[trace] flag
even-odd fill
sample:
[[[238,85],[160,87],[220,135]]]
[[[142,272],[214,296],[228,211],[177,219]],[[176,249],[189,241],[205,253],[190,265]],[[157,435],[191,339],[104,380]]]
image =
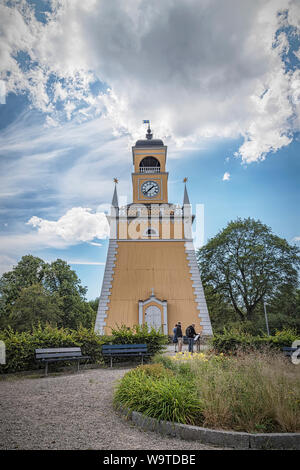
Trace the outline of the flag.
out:
[[[150,121],[148,120],[143,120],[144,125],[145,123],[150,124]]]

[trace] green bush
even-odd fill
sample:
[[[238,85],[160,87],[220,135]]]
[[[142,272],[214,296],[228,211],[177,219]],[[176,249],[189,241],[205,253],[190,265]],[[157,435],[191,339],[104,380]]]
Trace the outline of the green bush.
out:
[[[201,404],[197,396],[195,385],[193,382],[185,382],[171,373],[161,365],[146,366],[140,366],[126,374],[119,384],[116,390],[114,400],[115,405],[121,404],[127,408],[133,410],[143,413],[148,416],[161,420],[190,424],[194,424],[201,420],[202,412]]]
[[[277,331],[274,336],[268,336],[265,334],[255,336],[237,329],[228,329],[224,328],[223,332],[219,334],[215,334],[212,339],[212,343],[213,347],[217,353],[235,353],[238,351],[273,349],[281,350],[282,347],[287,346],[291,346],[296,339],[300,339],[295,330],[291,329],[286,329],[281,331]]]
[[[115,329],[112,336],[100,336],[92,330],[82,327],[76,330],[48,326],[34,328],[32,332],[18,332],[10,328],[0,331],[0,340],[5,341],[6,351],[6,365],[0,365],[0,373],[5,373],[37,369],[41,367],[41,364],[35,362],[34,355],[35,349],[40,348],[52,348],[77,346],[81,348],[83,355],[91,356],[90,363],[103,363],[102,348],[102,344],[130,344],[147,343],[149,352],[152,355],[162,350],[165,342],[165,336],[152,329],[149,333],[147,328],[138,326],[130,329],[123,326],[119,329]],[[66,364],[64,361],[57,364],[52,364],[52,369]]]
[[[101,348],[104,340],[91,330],[82,327],[77,330],[72,330],[61,328],[54,328],[50,326],[43,327],[39,326],[31,332],[15,332],[10,328],[0,332],[0,340],[5,341],[6,351],[6,365],[0,365],[0,372],[4,373],[36,369],[42,366],[35,362],[34,355],[35,349],[40,348],[50,348],[78,346],[82,348],[83,354],[91,356],[90,362],[96,363],[101,361],[102,357],[101,352]]]

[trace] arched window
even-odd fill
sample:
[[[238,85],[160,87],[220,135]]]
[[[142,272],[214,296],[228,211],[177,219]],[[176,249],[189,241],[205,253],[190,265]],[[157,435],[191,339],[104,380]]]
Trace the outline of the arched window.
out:
[[[147,156],[141,160],[139,167],[141,173],[159,173],[160,171],[160,162],[155,157],[151,156]]]

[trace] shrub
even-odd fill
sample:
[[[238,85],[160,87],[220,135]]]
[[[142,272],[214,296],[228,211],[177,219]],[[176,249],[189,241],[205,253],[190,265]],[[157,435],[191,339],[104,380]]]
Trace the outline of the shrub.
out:
[[[195,386],[193,382],[184,382],[164,368],[162,365],[153,367],[154,366],[141,366],[127,373],[120,382],[116,390],[114,400],[114,404],[121,404],[129,409],[141,412],[148,416],[161,420],[191,424],[195,424],[201,420],[202,412],[202,408],[196,392]]]
[[[268,349],[275,349],[279,350],[285,346],[291,346],[294,340],[300,339],[295,330],[291,329],[286,329],[281,331],[277,331],[274,336],[268,336],[264,334],[260,336],[254,336],[248,333],[235,329],[231,329],[231,330],[224,328],[223,333],[214,335],[212,339],[212,345],[217,353],[223,352],[224,353],[235,353],[239,351],[261,350]]]
[[[92,330],[82,327],[76,330],[64,328],[58,328],[48,325],[44,327],[40,326],[34,328],[32,332],[16,332],[12,328],[8,328],[0,332],[0,340],[4,340],[6,347],[6,365],[0,365],[0,373],[5,373],[36,369],[40,368],[41,364],[36,363],[34,357],[34,351],[38,348],[52,348],[76,346],[81,347],[82,353],[91,357],[89,362],[94,363],[103,363],[102,349],[102,345],[110,343],[115,344],[131,344],[146,343],[148,346],[148,351],[153,354],[162,350],[164,346],[165,336],[152,329],[149,333],[147,328],[138,326],[130,330],[124,326],[119,329],[113,330],[113,336],[100,336]],[[52,364],[52,368],[56,368],[67,363],[62,361],[58,364]]]
[[[5,341],[6,351],[6,365],[0,365],[0,372],[3,373],[21,371],[40,368],[42,366],[36,363],[34,357],[34,352],[36,348],[59,347],[66,347],[77,346],[82,348],[83,355],[91,355],[90,362],[96,363],[101,361],[102,357],[101,352],[101,348],[104,340],[91,330],[82,327],[77,330],[72,330],[61,328],[54,328],[50,326],[43,327],[39,326],[31,332],[15,332],[10,328],[0,332],[0,340]]]

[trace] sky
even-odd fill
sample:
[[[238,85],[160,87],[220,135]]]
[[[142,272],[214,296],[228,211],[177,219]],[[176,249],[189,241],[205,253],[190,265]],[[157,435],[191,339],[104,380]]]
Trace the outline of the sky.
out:
[[[204,243],[237,217],[259,219],[291,244],[300,245],[299,190],[300,164],[300,2],[296,0],[199,0],[112,0],[0,0],[0,275],[10,270],[27,253],[51,262],[60,257],[68,262],[88,289],[88,300],[99,296],[105,264],[109,232],[105,215],[111,202],[114,187],[113,178],[117,176],[119,200],[131,202],[132,145],[145,135],[144,119],[150,120],[154,138],[161,138],[168,147],[167,166],[169,173],[169,202],[182,204],[184,187],[182,180],[187,176],[189,197],[195,213],[198,204],[204,204]]]

